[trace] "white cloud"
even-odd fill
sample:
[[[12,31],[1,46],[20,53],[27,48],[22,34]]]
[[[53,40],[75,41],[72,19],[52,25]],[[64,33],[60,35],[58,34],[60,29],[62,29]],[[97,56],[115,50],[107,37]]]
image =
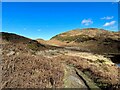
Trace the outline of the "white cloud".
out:
[[[109,20],[114,18],[114,16],[107,16],[100,19],[106,20]]]
[[[94,23],[93,22],[91,19],[85,19],[83,20],[82,20],[81,24],[83,24],[87,26]]]
[[[111,26],[115,24],[117,22],[115,21],[110,21],[112,22],[107,22],[102,26]]]

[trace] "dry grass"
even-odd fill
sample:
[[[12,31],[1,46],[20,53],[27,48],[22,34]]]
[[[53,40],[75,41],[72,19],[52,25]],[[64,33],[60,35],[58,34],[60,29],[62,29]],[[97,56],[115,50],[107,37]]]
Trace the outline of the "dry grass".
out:
[[[62,70],[60,62],[55,62],[51,59],[46,58],[41,56],[41,58],[39,55],[39,57],[27,54],[19,54],[19,56],[11,57],[10,56],[8,60],[8,57],[4,57],[3,60],[3,66],[2,64],[3,72],[3,84],[11,78],[12,78],[9,82],[5,84],[5,87],[24,88],[45,88],[45,87],[49,88],[54,86],[55,87],[61,87],[62,85],[63,70]],[[53,85],[51,85],[50,79],[53,79]]]

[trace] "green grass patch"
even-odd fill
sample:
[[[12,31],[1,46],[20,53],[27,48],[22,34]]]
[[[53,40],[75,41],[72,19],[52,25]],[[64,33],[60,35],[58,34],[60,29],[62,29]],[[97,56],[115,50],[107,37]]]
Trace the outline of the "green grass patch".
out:
[[[55,39],[54,38],[61,41],[65,41],[69,42],[73,41],[78,42],[82,42],[90,40],[95,40],[95,39],[86,35],[82,35],[72,36],[64,36],[57,35],[51,39]]]

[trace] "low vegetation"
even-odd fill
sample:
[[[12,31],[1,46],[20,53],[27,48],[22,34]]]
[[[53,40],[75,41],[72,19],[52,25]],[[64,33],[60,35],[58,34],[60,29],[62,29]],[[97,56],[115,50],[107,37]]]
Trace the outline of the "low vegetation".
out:
[[[52,38],[57,38],[55,39],[65,42],[63,41],[69,42],[73,41],[78,42],[82,42],[91,40],[95,40],[95,39],[86,35],[81,35],[73,36],[69,36],[63,37],[58,35]]]
[[[0,41],[0,45],[2,48],[2,63],[0,63],[0,65],[2,69],[2,76],[1,87],[4,88],[84,88],[89,89],[91,90],[95,88],[98,89],[118,89],[120,85],[120,72],[119,74],[120,69],[117,65],[112,62],[110,58],[105,57],[105,55],[102,55],[90,50],[97,49],[102,53],[102,50],[107,51],[107,49],[111,49],[109,51],[110,53],[113,49],[117,49],[119,41],[120,40],[116,39],[117,36],[111,38],[107,38],[93,37],[89,35],[83,34],[83,32],[87,33],[89,31],[82,31],[82,35],[78,35],[79,30],[74,30],[76,31],[71,31],[68,33],[64,33],[56,36],[51,39],[57,39],[61,41],[62,42],[67,42],[66,46],[59,47],[55,46],[48,45],[47,43],[40,43],[34,40],[32,40],[28,38],[14,34],[8,33],[2,33],[3,37],[2,36],[3,41],[1,43]],[[71,42],[75,43],[76,44],[70,46]],[[97,30],[93,28],[92,31]],[[103,34],[98,34],[98,36],[102,35]],[[102,41],[104,41],[104,44],[102,44]],[[101,30],[103,31],[101,32],[107,32],[105,31]],[[94,34],[98,31],[95,31],[95,33],[93,32]],[[103,45],[106,44],[108,45]]]

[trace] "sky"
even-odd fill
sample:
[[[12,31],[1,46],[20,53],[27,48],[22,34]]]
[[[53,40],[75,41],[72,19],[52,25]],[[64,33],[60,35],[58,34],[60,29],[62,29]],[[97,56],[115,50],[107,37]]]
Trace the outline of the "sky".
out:
[[[20,35],[25,36],[29,38],[35,39],[40,38],[47,40],[48,40],[52,37],[60,33],[75,29],[80,28],[80,29],[85,28],[101,28],[112,31],[118,31],[118,3],[116,2],[3,2],[2,5],[2,31],[5,32],[15,33]]]
[[[2,0],[2,2],[118,2],[120,0]]]

